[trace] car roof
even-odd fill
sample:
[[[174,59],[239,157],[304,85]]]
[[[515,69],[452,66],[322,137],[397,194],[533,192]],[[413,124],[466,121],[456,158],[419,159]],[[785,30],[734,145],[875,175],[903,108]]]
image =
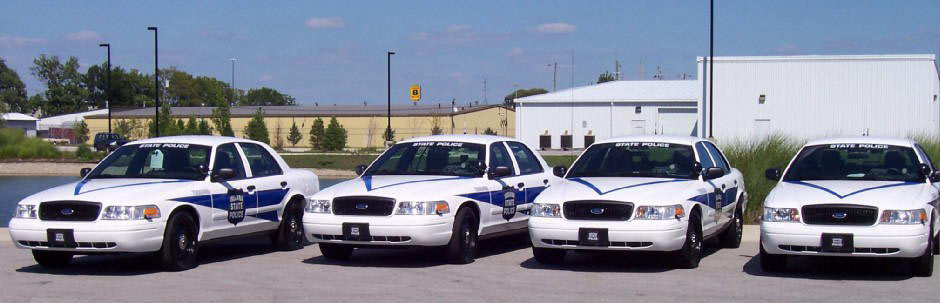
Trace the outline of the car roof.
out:
[[[483,144],[489,144],[494,142],[507,141],[518,141],[514,139],[500,136],[484,135],[454,134],[456,135],[437,135],[418,137],[413,138],[401,141],[400,143],[419,142],[424,142],[428,141],[435,142],[461,142]]]
[[[706,139],[690,136],[662,135],[633,135],[629,136],[624,136],[605,139],[595,142],[595,144],[602,143],[629,142],[649,142],[668,143],[675,144],[692,145],[700,141],[708,141]]]
[[[192,144],[212,146],[234,142],[239,142],[260,143],[255,141],[246,139],[223,136],[199,135],[188,135],[184,136],[172,136],[144,139],[131,142],[127,144],[158,143],[171,143]]]
[[[904,138],[882,137],[860,136],[855,136],[853,137],[839,137],[818,139],[807,142],[804,146],[822,145],[829,144],[885,144],[890,145],[911,147],[917,142],[913,140]]]

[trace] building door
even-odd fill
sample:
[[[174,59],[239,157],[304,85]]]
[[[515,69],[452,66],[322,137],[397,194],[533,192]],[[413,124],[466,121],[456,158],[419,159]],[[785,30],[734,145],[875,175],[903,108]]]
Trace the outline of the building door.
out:
[[[697,117],[696,115],[697,109],[693,108],[659,108],[657,114],[657,134],[676,135],[680,135],[685,136],[690,135],[694,135],[696,121]]]
[[[634,135],[639,135],[646,134],[645,129],[645,120],[631,120],[630,129],[629,134]]]

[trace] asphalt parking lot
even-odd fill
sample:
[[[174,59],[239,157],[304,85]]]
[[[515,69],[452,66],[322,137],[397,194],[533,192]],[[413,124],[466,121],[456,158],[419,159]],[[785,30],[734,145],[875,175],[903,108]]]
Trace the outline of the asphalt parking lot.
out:
[[[293,252],[274,252],[264,237],[209,245],[200,249],[200,266],[185,272],[162,272],[145,256],[135,255],[78,257],[68,269],[47,270],[36,265],[28,251],[14,248],[5,229],[0,229],[0,302],[412,302],[607,302],[633,300],[671,302],[930,302],[937,301],[940,273],[930,278],[911,277],[906,263],[852,259],[795,259],[790,272],[777,274],[762,273],[757,260],[757,226],[748,226],[741,249],[710,249],[698,268],[693,270],[673,269],[668,261],[656,255],[644,254],[613,255],[590,253],[569,253],[566,264],[559,266],[542,266],[534,260],[524,237],[513,237],[481,242],[480,257],[470,265],[451,265],[435,260],[432,249],[358,250],[348,262],[335,262],[324,259],[315,245]]]

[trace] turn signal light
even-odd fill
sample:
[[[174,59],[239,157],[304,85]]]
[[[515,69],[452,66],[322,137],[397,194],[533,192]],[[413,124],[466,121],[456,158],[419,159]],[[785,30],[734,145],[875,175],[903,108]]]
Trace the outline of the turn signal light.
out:
[[[449,213],[449,207],[447,203],[446,202],[442,203],[438,202],[440,203],[436,203],[435,208],[435,212],[438,214],[442,214]]]
[[[150,219],[154,218],[158,218],[160,217],[160,213],[158,208],[154,207],[149,207],[144,209],[144,217]]]

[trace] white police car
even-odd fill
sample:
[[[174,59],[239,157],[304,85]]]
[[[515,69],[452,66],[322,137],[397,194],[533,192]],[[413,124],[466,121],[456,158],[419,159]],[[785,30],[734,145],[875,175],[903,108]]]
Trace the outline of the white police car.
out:
[[[478,237],[489,237],[516,232],[525,232],[527,211],[531,201],[558,178],[551,174],[545,161],[522,142],[503,137],[471,135],[440,135],[410,139],[394,145],[377,158],[368,168],[361,166],[356,169],[359,177],[327,188],[310,198],[306,207],[304,222],[307,239],[318,244],[324,257],[332,259],[348,259],[356,247],[391,246],[441,246],[448,260],[455,263],[470,263],[475,259]]]
[[[806,144],[783,172],[773,168],[764,172],[767,178],[780,181],[765,199],[761,225],[760,262],[764,271],[779,271],[785,269],[788,255],[910,258],[913,273],[920,276],[931,276],[933,269],[933,254],[940,252],[938,233],[938,189],[940,174],[921,146],[914,140],[886,138],[857,137],[815,140]]]
[[[535,258],[539,263],[554,264],[563,262],[567,250],[650,251],[667,251],[676,253],[679,267],[696,268],[702,255],[703,239],[717,236],[725,247],[739,247],[742,234],[742,216],[746,202],[745,188],[741,173],[732,167],[713,142],[693,137],[667,136],[629,136],[604,140],[592,145],[582,153],[565,176],[565,181],[546,190],[536,200],[532,207],[529,228]],[[562,167],[556,167],[558,175],[564,173]]]
[[[93,169],[82,169],[80,181],[48,189],[32,195],[19,202],[14,218],[9,223],[10,236],[17,247],[31,249],[35,259],[40,265],[50,267],[67,265],[74,255],[128,252],[158,252],[163,267],[169,270],[183,270],[196,266],[197,243],[256,233],[270,233],[277,247],[285,250],[301,248],[303,243],[302,211],[305,198],[319,191],[318,177],[309,171],[292,169],[267,145],[254,141],[229,137],[205,136],[179,136],[155,138],[128,143],[109,155]]]

